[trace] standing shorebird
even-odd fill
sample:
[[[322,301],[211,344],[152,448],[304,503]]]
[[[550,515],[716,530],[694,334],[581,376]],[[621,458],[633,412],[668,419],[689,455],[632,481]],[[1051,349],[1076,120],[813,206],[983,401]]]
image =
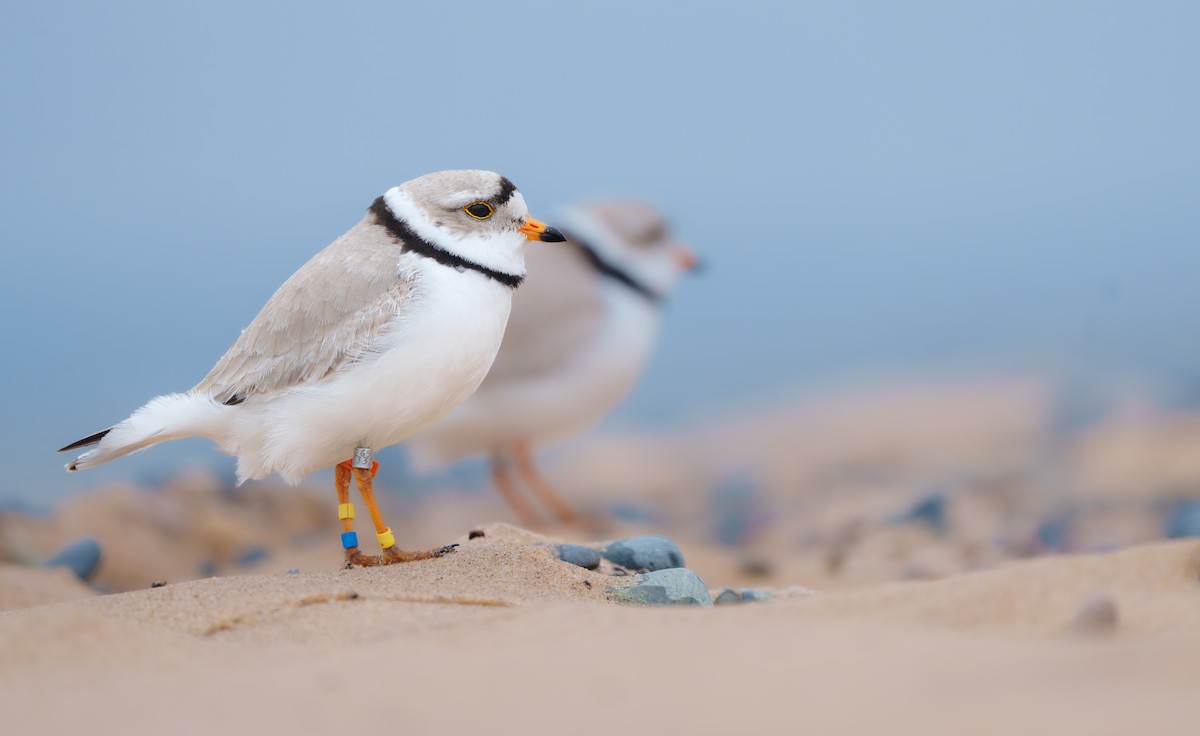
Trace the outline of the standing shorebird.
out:
[[[612,201],[567,209],[558,220],[568,241],[564,247],[531,253],[527,263],[534,278],[515,297],[509,327],[493,368],[478,390],[467,402],[408,443],[419,465],[426,466],[480,453],[492,457],[492,482],[526,525],[538,525],[542,517],[513,482],[512,469],[559,522],[570,523],[577,517],[569,506],[537,470],[533,458],[534,448],[575,434],[597,423],[622,401],[633,387],[655,344],[663,303],[681,274],[693,270],[698,262],[691,250],[672,238],[659,211],[638,202]]]
[[[168,440],[202,435],[238,459],[238,482],[277,473],[293,485],[312,470],[334,465],[346,562],[366,566],[440,557],[455,546],[416,552],[399,550],[373,499],[374,451],[407,438],[459,405],[479,386],[498,352],[515,291],[525,278],[526,241],[562,242],[560,232],[529,217],[524,199],[509,180],[493,172],[465,170],[431,173],[393,188],[374,201],[363,220],[315,256],[283,284],[204,379],[187,392],[156,397],[119,424],[64,447],[60,452],[96,444],[66,466],[69,471],[85,469]],[[383,555],[365,555],[359,550],[348,489],[353,476],[374,523]]]

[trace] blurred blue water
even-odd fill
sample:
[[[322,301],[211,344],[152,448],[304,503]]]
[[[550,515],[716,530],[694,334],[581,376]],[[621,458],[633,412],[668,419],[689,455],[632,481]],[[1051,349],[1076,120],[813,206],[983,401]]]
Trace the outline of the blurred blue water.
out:
[[[1200,166],[1199,5],[1192,3],[769,3],[644,7],[640,3],[568,4],[460,2],[446,8],[396,3],[111,4],[7,2],[0,11],[1,240],[0,303],[7,394],[0,432],[0,500],[45,499],[168,463],[209,461],[203,441],[162,449],[81,476],[67,476],[52,449],[122,418],[153,394],[185,388],[201,377],[276,287],[307,258],[358,219],[373,197],[395,183],[442,167],[491,167],[517,181],[536,215],[580,197],[612,193],[642,196],[662,205],[713,267],[672,303],[662,350],[621,420],[654,422],[837,378],[931,369],[1044,370],[1080,383],[1135,379],[1188,390],[1200,373],[1196,342]]]

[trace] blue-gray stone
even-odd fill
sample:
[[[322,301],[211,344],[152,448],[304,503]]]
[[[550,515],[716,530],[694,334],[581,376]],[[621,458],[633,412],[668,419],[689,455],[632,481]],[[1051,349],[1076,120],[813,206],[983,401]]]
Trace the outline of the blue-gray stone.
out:
[[[747,588],[742,590],[741,597],[744,602],[762,601],[767,601],[772,599],[773,595],[768,591]]]
[[[560,560],[591,570],[595,569],[599,566],[601,559],[600,553],[594,549],[586,546],[574,544],[563,544],[558,546],[558,555]]]
[[[741,594],[731,588],[726,587],[721,592],[714,600],[714,605],[723,605],[737,603],[741,603],[743,599]]]
[[[892,522],[897,523],[906,523],[913,522],[926,524],[931,530],[940,533],[945,532],[947,528],[946,507],[946,497],[941,493],[934,493],[920,499],[908,509],[892,518]]]
[[[300,573],[300,569],[298,568],[292,568],[287,571],[287,574],[291,575],[295,575]]]
[[[743,589],[739,592],[733,588],[725,587],[714,601],[715,604],[722,605],[739,603],[771,600],[773,596],[769,591],[753,589],[749,588]]]
[[[46,568],[61,567],[69,568],[79,579],[86,581],[93,575],[101,562],[102,552],[99,544],[95,539],[85,538],[68,544],[43,564]]]
[[[1070,522],[1064,518],[1052,518],[1044,521],[1039,525],[1035,533],[1037,540],[1045,549],[1055,551],[1067,551],[1071,529]]]
[[[615,541],[607,546],[603,552],[603,557],[616,564],[629,569],[655,571],[676,568],[683,568],[685,564],[682,552],[674,542],[664,537],[648,535]]]
[[[236,564],[246,566],[258,562],[269,557],[270,553],[268,550],[262,547],[252,547],[242,552],[236,560]]]
[[[769,515],[761,487],[748,472],[739,472],[724,478],[713,490],[713,515],[715,519],[714,534],[719,543],[729,546],[738,546],[744,544],[769,521]]]
[[[1200,536],[1200,500],[1191,499],[1178,502],[1166,520],[1165,531],[1167,537],[1174,539]]]
[[[698,605],[704,607],[712,607],[713,603],[709,590],[703,580],[694,572],[685,568],[673,568],[646,573],[636,576],[637,583],[628,587],[613,586],[608,591],[610,598],[619,602],[646,605]]]

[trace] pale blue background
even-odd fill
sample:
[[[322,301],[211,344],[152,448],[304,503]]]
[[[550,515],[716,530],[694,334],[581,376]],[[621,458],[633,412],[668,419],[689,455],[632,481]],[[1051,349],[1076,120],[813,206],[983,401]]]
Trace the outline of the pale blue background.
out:
[[[709,273],[685,285],[670,308],[666,336],[647,379],[616,421],[669,424],[719,408],[855,378],[931,372],[1041,371],[1079,386],[1139,381],[1185,401],[1200,373],[1196,339],[1200,172],[1200,4],[1193,2],[730,3],[726,4],[524,3],[509,1],[453,4],[355,3],[5,3],[0,14],[1,187],[0,202],[3,421],[0,425],[0,501],[42,503],[107,479],[137,479],[217,457],[202,441],[158,449],[87,474],[67,476],[52,449],[120,419],[154,394],[188,387],[203,375],[275,288],[308,257],[358,219],[373,197],[394,184],[433,169],[494,168],[516,181],[537,215],[579,197],[610,193],[642,195],[669,210],[683,236],[711,261]]]

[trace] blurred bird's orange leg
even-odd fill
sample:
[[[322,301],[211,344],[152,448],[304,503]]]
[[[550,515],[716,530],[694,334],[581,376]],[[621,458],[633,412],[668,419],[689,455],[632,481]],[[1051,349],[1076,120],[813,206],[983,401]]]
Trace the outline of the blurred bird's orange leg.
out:
[[[346,559],[349,564],[361,566],[375,566],[435,558],[453,552],[458,545],[454,544],[435,549],[412,552],[398,549],[395,545],[394,535],[383,521],[373,493],[373,478],[379,467],[378,463],[371,460],[371,451],[366,448],[357,448],[353,459],[340,464],[337,469],[339,484],[339,502],[342,497],[341,474],[344,469],[353,476],[376,529],[376,536],[383,551],[383,555],[365,555],[358,550],[356,538],[350,540],[356,543],[353,548],[346,547]],[[346,483],[348,498],[348,477]],[[349,522],[343,521],[344,527]],[[346,545],[345,533],[343,544]]]
[[[507,461],[505,455],[498,454],[493,457],[491,472],[493,482],[497,489],[517,515],[524,525],[531,528],[539,527],[542,522],[540,516],[531,504],[521,495],[520,491],[512,481],[507,472]]]
[[[551,484],[540,475],[535,466],[531,449],[528,442],[522,442],[516,446],[515,453],[518,469],[525,481],[544,505],[551,510],[559,522],[565,524],[572,524],[576,522],[578,517],[574,510],[565,502]]]

